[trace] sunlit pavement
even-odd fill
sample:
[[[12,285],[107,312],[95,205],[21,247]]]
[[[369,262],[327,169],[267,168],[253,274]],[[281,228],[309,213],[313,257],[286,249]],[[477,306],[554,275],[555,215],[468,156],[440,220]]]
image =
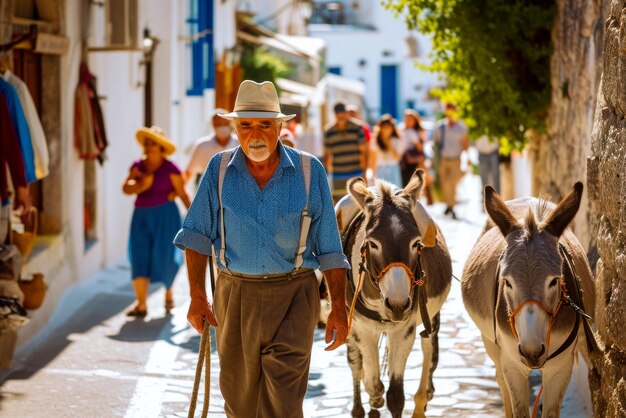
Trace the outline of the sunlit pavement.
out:
[[[164,314],[162,289],[156,289],[149,298],[149,316],[143,320],[128,320],[123,313],[133,300],[128,267],[103,270],[96,278],[68,292],[45,331],[16,354],[13,371],[2,375],[4,383],[0,389],[0,417],[186,417],[189,397],[191,393],[200,336],[186,324],[187,282],[183,271],[175,283],[175,296],[178,306],[169,317]],[[457,417],[502,417],[504,413],[493,364],[487,357],[477,329],[464,311],[459,283],[453,280],[449,297],[441,312],[440,349],[439,365],[434,375],[435,395],[428,405],[426,416]],[[323,332],[317,329],[313,351],[309,387],[305,402],[305,417],[349,417],[352,404],[352,380],[344,346],[333,352],[324,352]],[[481,208],[479,178],[467,175],[459,188],[458,221],[443,216],[443,207],[439,204],[427,208],[442,228],[453,258],[454,274],[460,278],[464,263],[486,218]],[[592,416],[584,366],[578,367],[567,394],[562,416],[583,417]],[[417,343],[409,358],[405,378],[405,416],[411,416],[413,405],[412,397],[418,387],[421,367],[421,352]],[[219,368],[214,349],[211,358],[210,417],[225,417],[217,379]],[[540,377],[533,378],[533,391],[537,393]],[[391,416],[384,406],[380,411],[383,418]],[[363,391],[364,407],[368,411],[367,394]]]

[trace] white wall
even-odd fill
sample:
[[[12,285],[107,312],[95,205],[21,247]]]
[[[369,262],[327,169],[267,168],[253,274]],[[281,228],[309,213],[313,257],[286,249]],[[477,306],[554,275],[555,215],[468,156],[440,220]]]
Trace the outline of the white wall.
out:
[[[424,107],[431,110],[436,103],[425,103],[425,96],[431,87],[438,84],[436,75],[416,69],[414,60],[408,57],[405,39],[410,33],[407,29],[402,16],[395,18],[393,13],[384,8],[378,0],[360,1],[360,8],[357,14],[361,23],[372,24],[378,30],[374,31],[350,27],[335,26],[329,29],[314,25],[310,25],[310,35],[324,39],[327,43],[327,58],[326,63],[328,67],[341,67],[341,75],[363,81],[367,86],[366,99],[368,108],[372,117],[378,117],[380,110],[380,79],[381,65],[398,65],[398,112],[403,112],[407,100],[415,100],[417,108]],[[420,51],[419,62],[426,62],[431,45],[427,38],[415,32],[411,32],[418,40]],[[366,60],[365,66],[358,66],[361,60]],[[414,88],[419,85],[423,87],[418,91]]]

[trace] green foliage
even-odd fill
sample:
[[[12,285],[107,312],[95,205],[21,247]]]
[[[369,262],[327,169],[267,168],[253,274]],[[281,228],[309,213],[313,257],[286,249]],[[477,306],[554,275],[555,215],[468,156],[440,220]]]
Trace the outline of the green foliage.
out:
[[[276,85],[276,79],[288,76],[292,71],[291,65],[284,59],[270,53],[266,47],[261,47],[244,44],[241,58],[241,64],[243,71],[243,75],[244,79],[252,80],[257,82],[270,81]]]
[[[405,15],[408,26],[430,36],[433,42],[432,63],[424,68],[445,75],[446,89],[434,93],[446,101],[450,101],[458,105],[474,136],[484,135],[500,138],[505,150],[523,147],[528,131],[543,132],[551,97],[550,74],[550,58],[552,53],[551,30],[556,11],[555,0],[383,0],[385,5],[399,14]]]

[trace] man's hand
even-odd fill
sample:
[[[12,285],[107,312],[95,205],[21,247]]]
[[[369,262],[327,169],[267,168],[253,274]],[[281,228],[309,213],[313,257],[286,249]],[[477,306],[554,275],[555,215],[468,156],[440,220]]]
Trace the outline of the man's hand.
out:
[[[192,298],[191,301],[187,317],[190,324],[201,334],[202,334],[204,327],[204,320],[208,321],[213,327],[217,327],[218,324],[213,311],[212,305],[204,298]]]
[[[330,345],[325,348],[326,351],[334,350],[346,342],[348,335],[348,323],[345,305],[337,306],[338,307],[333,306],[327,320],[325,342]]]

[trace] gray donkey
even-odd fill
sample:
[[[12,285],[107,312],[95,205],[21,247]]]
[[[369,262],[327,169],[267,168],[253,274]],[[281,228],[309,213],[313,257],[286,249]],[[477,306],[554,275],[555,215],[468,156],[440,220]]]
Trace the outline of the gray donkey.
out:
[[[569,382],[576,353],[581,350],[588,362],[588,350],[597,349],[593,335],[586,321],[585,307],[594,312],[594,283],[584,250],[575,236],[567,227],[578,211],[584,186],[579,182],[558,205],[533,198],[516,199],[505,204],[491,186],[485,187],[484,202],[490,218],[475,245],[465,266],[462,282],[462,295],[467,311],[480,330],[488,354],[496,366],[496,376],[503,398],[507,417],[529,417],[529,388],[528,379],[532,369],[541,369],[543,384],[543,404],[542,417],[558,417],[565,392]],[[587,345],[579,343],[579,338],[587,338]]]
[[[416,337],[416,327],[424,322],[426,328],[422,333],[423,367],[419,389],[414,397],[416,407],[412,417],[423,417],[427,402],[432,399],[434,391],[432,376],[438,361],[439,311],[449,292],[451,280],[451,260],[443,237],[418,201],[423,185],[423,171],[418,169],[405,189],[395,191],[389,183],[379,182],[375,190],[369,190],[362,178],[352,179],[348,184],[349,193],[361,208],[360,214],[354,218],[343,234],[344,250],[353,267],[349,273],[347,298],[354,301],[354,318],[347,346],[349,364],[353,373],[354,396],[353,417],[361,417],[365,415],[360,396],[360,382],[363,381],[370,398],[370,417],[377,417],[384,402],[384,388],[380,378],[379,350],[378,345],[382,333],[387,335],[389,386],[387,393],[387,405],[393,417],[401,417],[405,401],[403,384],[405,366]],[[359,274],[362,284],[359,288]],[[417,224],[423,225],[422,231]]]

